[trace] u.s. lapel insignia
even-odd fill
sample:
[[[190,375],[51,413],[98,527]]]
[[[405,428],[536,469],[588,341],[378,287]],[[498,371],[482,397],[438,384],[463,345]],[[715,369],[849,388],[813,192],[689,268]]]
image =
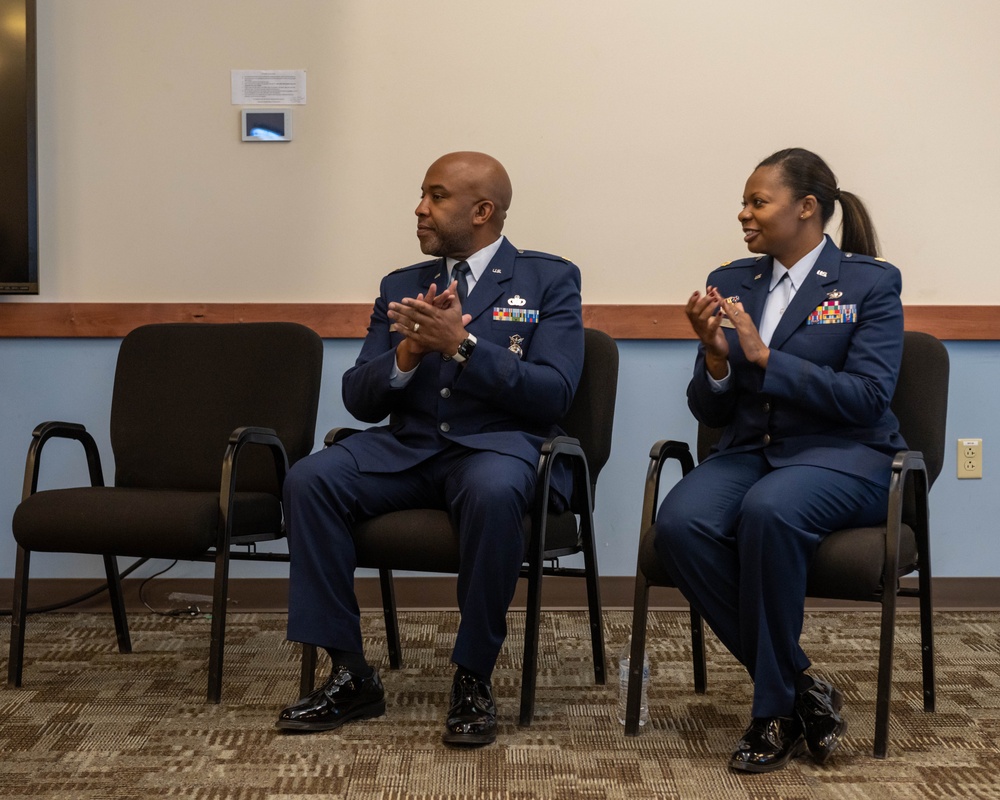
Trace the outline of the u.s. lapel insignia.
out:
[[[517,294],[513,297],[507,299],[507,304],[513,306],[518,307],[522,307],[526,305],[526,300],[522,298]]]
[[[759,273],[754,276],[754,281],[758,280],[762,277],[762,273]]]
[[[828,277],[828,273],[826,271],[822,270],[817,270],[816,274],[822,277]]]
[[[833,290],[827,294],[827,298],[831,300],[837,300],[843,296],[843,292],[838,290]]]
[[[511,352],[515,353],[518,357],[523,358],[523,352],[520,345],[525,339],[519,335],[515,334],[515,335],[510,336],[510,344],[508,348]]]
[[[500,274],[502,273],[502,269],[498,268],[492,268],[492,273],[496,274]]]

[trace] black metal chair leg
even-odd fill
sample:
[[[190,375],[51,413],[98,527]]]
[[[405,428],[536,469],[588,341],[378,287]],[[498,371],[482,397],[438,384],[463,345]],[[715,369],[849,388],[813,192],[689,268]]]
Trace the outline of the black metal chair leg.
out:
[[[636,579],[633,609],[632,634],[625,721],[625,736],[635,736],[639,733],[643,667],[648,616],[648,606],[649,584],[639,571]],[[616,670],[620,670],[620,665],[616,665]]]
[[[528,583],[522,668],[521,699],[519,725],[530,726],[533,720],[535,705],[535,693],[537,677],[537,663],[539,647],[540,625],[541,592],[543,567],[540,549],[531,555],[528,568]]]
[[[879,662],[877,682],[876,717],[875,736],[873,753],[875,758],[883,758],[887,757],[892,680],[896,601],[896,592],[889,590],[883,593],[882,604]]]
[[[588,601],[589,619],[594,666],[595,684],[606,685],[606,661],[599,581],[596,552],[591,518],[588,524],[583,527],[581,538],[583,550]]]
[[[17,549],[12,607],[8,668],[8,687],[20,687],[22,682],[23,658],[26,619],[27,613],[28,578],[30,559],[30,552],[18,545]]]
[[[221,701],[226,619],[228,598],[229,552],[228,547],[219,549],[216,556],[213,608],[207,698],[209,702],[217,703]]]
[[[704,620],[695,609],[691,607],[690,614],[693,672],[694,686],[696,694],[705,694],[707,687],[707,665],[705,647],[705,631]]]
[[[391,569],[379,569],[379,574],[385,624],[388,655],[391,669],[398,669],[402,667],[402,657],[397,610]]]
[[[933,622],[933,607],[931,581],[928,566],[921,568],[919,575],[921,644],[924,712],[934,712],[936,703]]]
[[[128,654],[132,651],[126,611],[121,583],[117,562],[117,558],[113,555],[104,555],[104,562],[108,586],[109,598],[112,609],[115,626],[119,653]]]
[[[302,643],[302,661],[300,679],[300,697],[304,698],[313,691],[316,665],[317,661],[317,649],[315,645]]]

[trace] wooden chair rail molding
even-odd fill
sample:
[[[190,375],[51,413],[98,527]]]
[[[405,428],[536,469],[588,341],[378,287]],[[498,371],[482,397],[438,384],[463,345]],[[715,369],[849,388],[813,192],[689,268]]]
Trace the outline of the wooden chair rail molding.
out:
[[[157,322],[193,321],[204,322],[294,321],[310,326],[325,339],[364,338],[372,306],[366,303],[63,303],[0,301],[0,338],[120,338],[139,325]],[[693,338],[681,305],[605,305],[584,305],[583,312],[585,325],[603,330],[618,340],[676,340]],[[905,307],[906,329],[926,331],[942,340],[1000,340],[1000,317],[996,307],[956,305],[913,305]]]

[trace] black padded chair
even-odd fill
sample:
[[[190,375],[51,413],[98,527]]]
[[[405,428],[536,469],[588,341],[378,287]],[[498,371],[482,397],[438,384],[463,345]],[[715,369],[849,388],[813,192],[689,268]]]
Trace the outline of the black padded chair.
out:
[[[892,404],[909,449],[895,454],[885,525],[834,531],[822,541],[811,567],[807,589],[807,596],[856,601],[873,601],[882,604],[874,756],[881,759],[887,755],[896,604],[896,596],[919,597],[924,710],[933,712],[935,703],[928,498],[928,490],[941,471],[944,456],[949,370],[949,356],[943,344],[928,333],[906,331],[901,371]],[[649,588],[674,585],[653,549],[653,525],[659,502],[660,471],[669,459],[679,460],[684,475],[695,466],[687,443],[661,440],[652,447],[645,485],[634,606],[631,664],[640,663],[645,644]],[[706,689],[706,667],[703,619],[691,609],[691,629],[695,692],[704,693]],[[638,734],[641,680],[635,669],[630,669],[626,735]],[[700,426],[698,433],[698,460],[707,456],[722,431]],[[899,578],[918,572],[917,587],[902,586]]]
[[[616,342],[601,330],[585,329],[585,361],[580,384],[571,407],[561,426],[567,435],[550,439],[543,446],[538,467],[538,487],[532,511],[525,523],[530,534],[522,576],[528,579],[520,713],[520,725],[530,725],[534,714],[542,574],[585,578],[586,582],[596,684],[605,684],[605,656],[593,519],[593,500],[597,479],[610,454],[619,362]],[[418,509],[389,513],[357,524],[354,531],[359,567],[379,569],[390,666],[393,670],[403,665],[392,577],[392,570],[457,573],[459,563],[458,539],[445,510]],[[549,478],[554,461],[568,458],[574,467],[574,493],[571,510],[559,514],[549,513]],[[304,696],[313,688],[317,648],[304,644],[300,690]],[[559,567],[557,558],[583,552],[584,568]],[[355,431],[337,428],[327,436],[327,445]]]
[[[84,553],[103,555],[120,652],[132,652],[116,556],[212,561],[216,562],[207,699],[220,702],[230,558],[287,561],[287,553],[257,553],[254,543],[282,537],[281,485],[289,465],[312,451],[323,355],[321,338],[307,327],[292,323],[150,324],[133,331],[122,340],[117,362],[111,408],[110,436],[115,462],[115,486],[105,487],[96,441],[80,424],[46,421],[34,430],[27,458],[22,501],[14,512],[12,531],[18,542],[7,684],[21,686],[30,557],[32,551]],[[84,447],[92,486],[37,491],[42,446],[55,437],[78,440]],[[230,551],[234,546],[247,546],[246,551]]]

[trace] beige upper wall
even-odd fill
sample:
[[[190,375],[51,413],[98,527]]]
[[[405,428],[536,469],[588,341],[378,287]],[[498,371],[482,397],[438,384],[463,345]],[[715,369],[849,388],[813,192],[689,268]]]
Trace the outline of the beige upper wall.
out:
[[[998,303],[1000,276],[993,262],[994,228],[1000,216],[1000,47],[1000,4],[993,0],[841,0],[837,3],[633,0],[506,0],[502,3],[455,0],[38,0],[41,301],[369,302],[384,271],[419,260],[412,213],[425,167],[438,155],[456,149],[485,149],[505,162],[516,188],[506,233],[519,246],[564,254],[583,268],[585,303],[678,303],[702,283],[709,268],[745,253],[735,216],[745,179],[758,160],[784,145],[806,146],[824,155],[846,187],[869,202],[888,258],[903,269],[907,303]],[[230,103],[231,69],[306,69],[309,103],[295,108],[295,142],[252,145],[239,141],[239,109]]]

